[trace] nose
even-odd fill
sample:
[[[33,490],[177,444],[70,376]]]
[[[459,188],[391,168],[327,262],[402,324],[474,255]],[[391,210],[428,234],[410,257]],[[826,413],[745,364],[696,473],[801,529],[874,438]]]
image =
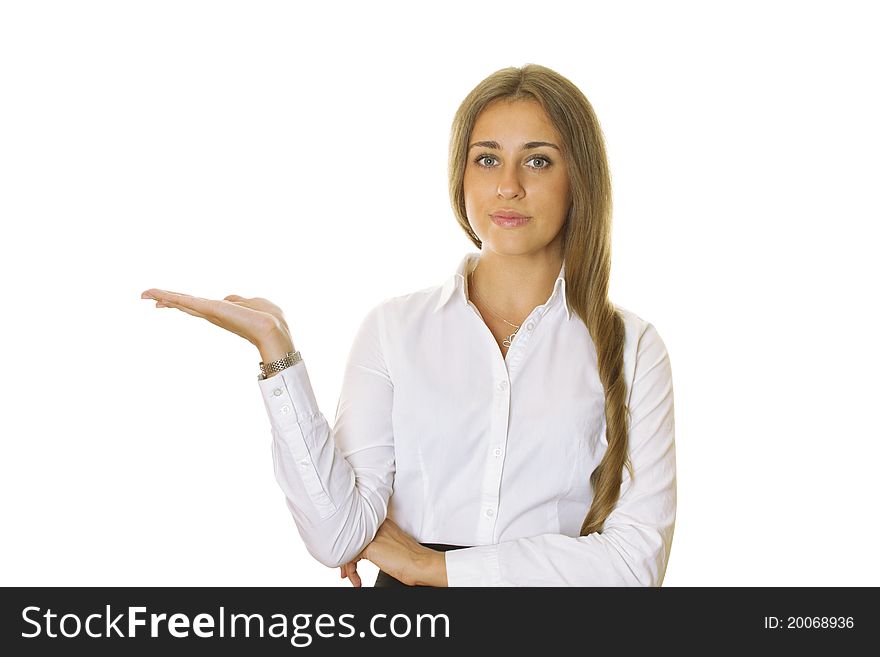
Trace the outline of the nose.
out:
[[[525,191],[521,184],[519,176],[519,169],[515,166],[505,166],[500,167],[500,169],[497,194],[501,198],[515,198],[522,197]]]

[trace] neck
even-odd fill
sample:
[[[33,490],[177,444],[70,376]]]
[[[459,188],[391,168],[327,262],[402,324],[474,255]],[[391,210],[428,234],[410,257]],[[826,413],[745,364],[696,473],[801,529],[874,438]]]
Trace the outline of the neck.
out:
[[[563,261],[562,254],[535,254],[511,256],[501,255],[483,250],[477,261],[476,268],[472,267],[474,274],[469,282],[478,295],[497,312],[511,321],[518,321],[529,314],[536,307],[545,303],[551,295]]]

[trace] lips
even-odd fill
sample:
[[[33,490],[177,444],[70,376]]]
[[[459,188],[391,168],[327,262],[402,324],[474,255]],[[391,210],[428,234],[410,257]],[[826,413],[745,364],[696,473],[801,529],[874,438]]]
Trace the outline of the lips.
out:
[[[517,219],[525,219],[530,218],[527,216],[512,210],[500,210],[492,213],[490,216],[504,220]]]
[[[521,226],[527,223],[531,218],[518,213],[505,211],[490,214],[491,221],[501,227],[509,228]]]

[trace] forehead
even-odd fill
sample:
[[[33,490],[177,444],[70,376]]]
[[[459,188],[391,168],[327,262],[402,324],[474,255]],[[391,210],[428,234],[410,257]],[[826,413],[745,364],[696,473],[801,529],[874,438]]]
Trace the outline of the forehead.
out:
[[[558,134],[540,103],[532,99],[497,99],[486,106],[478,115],[475,121],[473,131],[473,138],[478,140],[492,138],[501,142],[500,135],[505,134],[525,140],[532,140],[558,138]]]

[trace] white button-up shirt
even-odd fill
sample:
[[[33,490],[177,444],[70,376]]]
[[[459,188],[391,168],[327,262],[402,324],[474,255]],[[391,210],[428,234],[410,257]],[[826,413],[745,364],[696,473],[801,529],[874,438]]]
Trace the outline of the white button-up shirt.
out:
[[[474,546],[445,553],[449,586],[660,586],[672,544],[676,509],[676,483],[672,377],[667,349],[653,325],[619,306],[625,321],[624,369],[630,414],[629,452],[636,478],[624,467],[620,499],[599,534],[578,535],[593,498],[589,477],[606,452],[604,392],[598,373],[596,351],[585,324],[566,304],[564,264],[549,298],[526,317],[505,357],[476,307],[467,300],[466,277],[479,253],[467,253],[447,283],[383,301],[367,313],[351,347],[332,429],[317,406],[304,360],[259,383],[272,426],[275,475],[309,553],[327,566],[336,567],[359,555],[388,516],[419,542]]]

